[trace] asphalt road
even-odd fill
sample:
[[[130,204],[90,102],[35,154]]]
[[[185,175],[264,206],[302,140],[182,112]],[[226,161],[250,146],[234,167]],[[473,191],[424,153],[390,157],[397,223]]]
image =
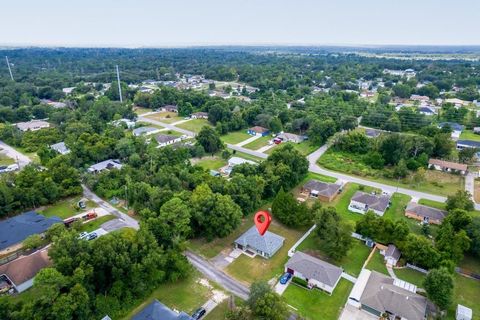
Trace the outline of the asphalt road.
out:
[[[25,155],[16,150],[12,147],[2,141],[0,141],[0,148],[1,148],[5,151],[6,155],[15,160],[18,164],[20,168],[22,168],[27,165],[31,162],[31,159]]]
[[[186,251],[185,254],[187,258],[192,265],[209,279],[221,285],[224,289],[241,298],[245,300],[248,299],[249,289],[245,286],[236,280],[227,275],[223,272],[217,269],[209,262],[201,257],[190,251]]]

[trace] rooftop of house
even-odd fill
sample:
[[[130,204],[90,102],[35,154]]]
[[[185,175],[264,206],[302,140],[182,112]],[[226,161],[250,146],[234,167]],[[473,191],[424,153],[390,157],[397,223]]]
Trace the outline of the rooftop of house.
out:
[[[240,157],[234,157],[236,156],[232,157],[228,160],[228,163],[230,166],[234,166],[243,164],[248,163],[246,164],[251,164],[256,165],[257,163],[253,161],[245,159]]]
[[[454,162],[452,162],[436,159],[429,159],[429,164],[433,165],[437,165],[441,167],[451,169],[463,171],[466,171],[468,167],[466,164],[462,164]]]
[[[434,110],[429,107],[425,106],[421,106],[423,107],[419,107],[418,110],[419,112],[428,113],[433,113],[431,114],[435,113]]]
[[[397,260],[400,258],[401,254],[400,250],[394,245],[393,244],[389,244],[385,253],[385,257],[391,257]]]
[[[40,234],[44,232],[52,225],[56,223],[61,223],[64,221],[57,217],[48,217],[48,218],[33,211],[30,211],[2,221],[0,221],[0,250],[4,249],[21,242],[31,235],[36,234]]]
[[[447,212],[439,209],[430,207],[413,202],[409,202],[407,206],[405,211],[408,212],[412,212],[419,216],[424,217],[426,217],[437,220],[443,220],[447,214]]]
[[[367,205],[369,209],[377,210],[383,212],[387,209],[388,206],[390,201],[390,197],[389,195],[381,194],[379,195],[366,193],[361,191],[357,191],[351,199],[353,201],[354,201]]]
[[[30,120],[32,121],[24,122],[20,122],[16,124],[17,128],[24,131],[38,128],[45,128],[50,126],[50,125],[47,121],[41,120]]]
[[[427,308],[427,299],[420,295],[405,289],[394,284],[394,279],[375,271],[371,271],[360,299],[362,304],[381,312],[385,312],[387,311],[393,314],[409,320],[424,320]]]
[[[69,148],[66,146],[65,142],[61,142],[54,144],[50,146],[50,148],[62,154],[65,154],[70,152]]]
[[[337,184],[329,183],[322,182],[317,180],[309,180],[303,187],[304,189],[308,189],[312,192],[316,191],[319,195],[323,195],[329,197],[336,194],[341,189],[341,185]]]
[[[177,136],[161,134],[160,134],[155,137],[157,142],[160,143],[167,143],[174,140],[179,139]]]
[[[132,317],[132,320],[189,320],[193,320],[189,315],[183,312],[178,313],[172,310],[160,302],[156,298],[148,305],[138,313]]]
[[[159,130],[159,129],[152,127],[140,127],[132,130],[132,133],[136,136],[138,136],[146,133],[153,132]]]
[[[475,148],[480,148],[480,143],[479,141],[467,140],[458,140],[456,144],[457,144],[457,146],[461,145],[462,146],[467,146]]]
[[[343,271],[342,268],[336,266],[311,256],[302,252],[298,251],[292,256],[286,264],[286,268],[291,269],[300,273],[306,278],[310,279],[314,279],[322,283],[333,287],[338,281]]]
[[[439,123],[438,126],[440,128],[442,128],[446,126],[449,126],[452,130],[457,131],[462,131],[466,128],[464,126],[454,122],[441,122],[443,123]]]
[[[365,134],[369,137],[377,137],[383,132],[381,131],[376,129],[366,128],[365,130]]]
[[[122,167],[122,165],[118,159],[109,159],[104,161],[103,161],[93,165],[88,168],[88,170],[92,172],[95,171],[101,171],[107,169],[113,169],[111,168],[121,169]]]
[[[165,109],[177,110],[179,108],[175,105],[166,105],[162,107]]]
[[[300,140],[304,138],[305,137],[296,134],[288,133],[283,133],[281,134],[280,134],[276,137],[286,140]]]
[[[268,129],[260,126],[255,126],[253,127],[252,127],[248,130],[258,133],[264,133],[269,131]]]
[[[194,112],[196,113],[192,113],[192,115],[199,116],[208,116],[208,113],[206,112]]]
[[[266,253],[270,255],[274,253],[282,246],[285,239],[277,234],[268,231],[262,236],[261,236],[255,226],[253,226],[243,234],[234,242],[243,246],[248,246],[254,249],[259,250]]]
[[[37,273],[42,269],[47,267],[51,264],[50,260],[48,256],[48,250],[44,249],[27,256],[23,256],[8,263],[0,266],[0,275],[5,274],[15,285],[19,285],[29,280],[34,278]]]

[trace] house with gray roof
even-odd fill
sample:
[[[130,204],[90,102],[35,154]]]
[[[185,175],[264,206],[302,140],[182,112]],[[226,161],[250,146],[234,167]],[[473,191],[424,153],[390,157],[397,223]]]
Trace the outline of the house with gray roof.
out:
[[[109,159],[98,163],[91,166],[87,169],[89,173],[97,173],[101,172],[105,170],[117,169],[120,170],[123,166],[118,159]]]
[[[177,136],[162,134],[160,134],[155,137],[159,148],[162,147],[176,143],[181,142],[182,138]]]
[[[285,271],[293,275],[291,276],[297,277],[306,281],[311,288],[315,287],[332,294],[340,279],[343,272],[343,269],[299,251],[297,251],[285,265]]]
[[[57,217],[46,217],[33,211],[27,212],[2,221],[0,221],[0,256],[6,255],[21,248],[23,241],[29,236],[35,234],[43,234],[51,226],[56,223],[63,223],[63,220]]]
[[[390,204],[390,194],[371,194],[360,191],[357,191],[351,199],[348,209],[350,211],[362,214],[366,214],[368,211],[372,211],[379,216],[383,216]]]
[[[413,202],[409,202],[406,208],[405,214],[408,218],[412,218],[427,224],[433,224],[440,225],[447,214],[447,211],[442,210],[435,208],[430,207]]]
[[[16,127],[20,130],[24,132],[29,131],[36,131],[45,128],[49,128],[51,124],[46,121],[42,120],[30,120],[32,121],[24,122],[20,122],[16,124]]]
[[[262,236],[261,236],[255,226],[253,226],[239,237],[234,243],[235,248],[240,249],[248,253],[252,253],[261,256],[265,258],[271,258],[283,245],[285,240],[286,239],[276,234],[268,231]]]
[[[278,135],[277,136],[276,138],[280,139],[284,142],[288,142],[299,143],[303,142],[305,140],[305,136],[301,136],[296,134],[288,133],[282,133]]]
[[[309,180],[302,188],[302,193],[307,193],[310,197],[317,198],[323,201],[328,202],[332,201],[340,191],[343,185],[339,184],[327,183],[316,180]]]
[[[70,153],[70,149],[66,146],[65,142],[61,142],[54,144],[50,146],[51,149],[57,152],[62,155],[66,155],[66,154]]]
[[[148,127],[142,127],[136,128],[132,130],[132,134],[135,136],[149,135],[155,133],[159,131],[159,129],[154,127],[150,127],[146,126]]]
[[[156,298],[148,305],[138,313],[132,317],[132,320],[192,320],[194,319],[184,312],[177,312],[172,310],[160,302]]]
[[[400,250],[394,245],[393,244],[389,244],[385,250],[381,251],[381,253],[384,257],[384,260],[387,266],[395,266],[400,258],[401,254]]]
[[[428,300],[415,292],[416,288],[401,280],[397,280],[377,272],[363,269],[360,274],[349,296],[348,304],[363,310],[378,317],[387,313],[389,319],[422,320],[426,319],[428,310]]]
[[[457,150],[470,149],[480,149],[480,143],[479,141],[469,140],[459,140],[456,142],[456,146]]]

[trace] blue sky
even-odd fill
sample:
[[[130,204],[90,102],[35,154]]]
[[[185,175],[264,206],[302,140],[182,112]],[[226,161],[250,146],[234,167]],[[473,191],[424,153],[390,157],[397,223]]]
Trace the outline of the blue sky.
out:
[[[480,45],[480,1],[476,0],[301,0],[168,0],[15,0],[1,3],[0,34],[0,45],[125,46],[129,47],[148,46],[216,45],[227,44],[370,44],[409,44]]]

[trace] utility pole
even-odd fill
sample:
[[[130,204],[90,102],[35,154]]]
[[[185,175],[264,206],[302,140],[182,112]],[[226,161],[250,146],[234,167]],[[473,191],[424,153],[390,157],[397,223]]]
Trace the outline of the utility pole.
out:
[[[120,100],[121,103],[123,103],[122,93],[121,88],[120,80],[119,71],[118,65],[116,65],[117,80],[118,84],[118,88]]]
[[[10,64],[8,58],[8,56],[5,56],[7,65],[12,82],[13,80],[14,82],[14,80]]]

